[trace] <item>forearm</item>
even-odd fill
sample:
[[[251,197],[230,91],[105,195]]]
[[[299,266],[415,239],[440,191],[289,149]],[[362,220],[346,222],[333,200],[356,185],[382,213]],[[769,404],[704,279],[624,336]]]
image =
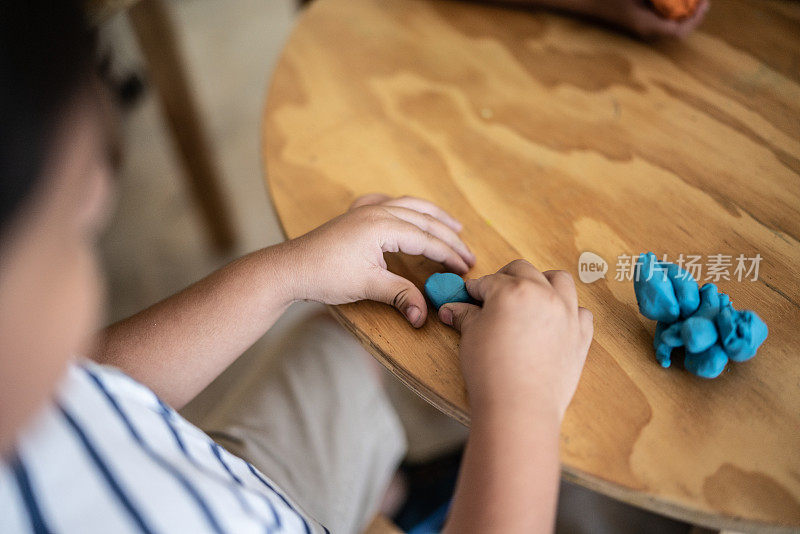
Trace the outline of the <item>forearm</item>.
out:
[[[500,416],[474,414],[469,438],[462,464],[453,502],[445,529],[446,533],[469,532],[513,532],[539,533],[552,532],[555,518],[560,469],[558,444],[559,426],[558,418],[547,414],[509,410]]]
[[[235,261],[182,291],[129,318],[112,325],[103,331],[95,360],[116,366],[152,389],[173,407],[180,408],[195,396],[270,328],[292,301],[291,261],[287,256],[288,247],[284,244],[257,251]]]

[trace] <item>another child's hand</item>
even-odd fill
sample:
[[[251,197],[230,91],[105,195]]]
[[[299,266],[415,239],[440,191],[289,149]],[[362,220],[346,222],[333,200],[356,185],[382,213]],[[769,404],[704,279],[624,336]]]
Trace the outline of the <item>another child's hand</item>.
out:
[[[593,334],[593,316],[587,309],[578,307],[576,290],[572,276],[564,271],[540,272],[525,260],[515,260],[494,274],[466,281],[467,290],[475,298],[483,302],[483,307],[462,303],[444,304],[439,311],[440,319],[461,332],[460,359],[473,414],[489,412],[521,410],[529,412],[544,410],[547,416],[555,417],[559,423],[575,391]]]
[[[671,20],[661,16],[651,7],[640,0],[602,0],[592,4],[594,12],[592,14],[628,29],[637,35],[644,38],[671,37],[683,38],[692,32],[703,20],[709,8],[709,0],[701,0],[692,15],[682,20]]]
[[[428,314],[424,297],[417,287],[408,280],[388,271],[382,253],[399,251],[413,255],[421,255],[440,263],[453,272],[464,275],[475,262],[475,257],[458,235],[462,225],[440,208],[428,201],[411,197],[392,198],[376,194],[361,197],[354,202],[349,211],[314,230],[285,244],[287,252],[292,258],[294,300],[310,300],[331,304],[340,304],[369,299],[393,305],[416,327],[423,325]]]

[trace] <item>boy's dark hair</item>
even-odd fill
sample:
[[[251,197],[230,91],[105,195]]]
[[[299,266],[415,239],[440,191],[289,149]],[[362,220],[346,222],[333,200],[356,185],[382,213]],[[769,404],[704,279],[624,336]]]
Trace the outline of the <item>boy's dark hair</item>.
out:
[[[93,65],[94,36],[87,22],[83,2],[68,0],[3,0],[0,4],[0,237],[25,199],[31,195],[38,181],[42,179],[43,165],[54,143],[53,134],[67,107],[89,80]]]

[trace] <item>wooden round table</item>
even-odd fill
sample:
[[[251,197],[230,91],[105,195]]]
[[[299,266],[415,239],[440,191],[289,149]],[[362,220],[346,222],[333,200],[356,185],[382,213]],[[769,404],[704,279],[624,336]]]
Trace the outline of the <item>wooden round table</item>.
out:
[[[345,210],[354,198],[368,192],[421,196],[442,205],[466,225],[462,235],[479,259],[470,277],[493,272],[510,260],[523,256],[541,269],[565,268],[578,277],[578,258],[588,250],[608,261],[607,276],[593,283],[577,282],[580,302],[595,313],[595,337],[578,390],[561,429],[563,476],[612,497],[697,524],[743,530],[800,527],[800,50],[800,4],[775,1],[716,0],[702,28],[685,41],[647,44],[593,24],[545,12],[499,8],[468,2],[421,0],[317,0],[302,14],[275,70],[264,113],[263,151],[269,188],[287,238],[295,238]],[[728,278],[716,282],[738,308],[754,309],[770,326],[770,336],[754,360],[730,364],[722,376],[710,381],[691,376],[678,364],[663,370],[653,358],[653,323],[638,314],[626,258],[649,249],[672,260],[697,254],[710,274],[717,254],[729,260]],[[430,403],[468,425],[469,409],[457,358],[458,335],[430,313],[426,326],[416,331],[392,308],[369,301],[334,308],[339,318],[385,366]],[[420,285],[439,265],[417,257],[394,256],[389,266]],[[751,260],[749,277],[738,282],[735,269],[739,255]],[[760,265],[754,282],[752,265]]]

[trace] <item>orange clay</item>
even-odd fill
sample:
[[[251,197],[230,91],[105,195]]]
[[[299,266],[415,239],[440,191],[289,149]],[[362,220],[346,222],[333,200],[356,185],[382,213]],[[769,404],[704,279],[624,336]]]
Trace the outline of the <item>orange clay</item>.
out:
[[[674,20],[684,19],[692,15],[696,9],[699,2],[699,0],[651,0],[652,3],[655,9],[662,17]]]

